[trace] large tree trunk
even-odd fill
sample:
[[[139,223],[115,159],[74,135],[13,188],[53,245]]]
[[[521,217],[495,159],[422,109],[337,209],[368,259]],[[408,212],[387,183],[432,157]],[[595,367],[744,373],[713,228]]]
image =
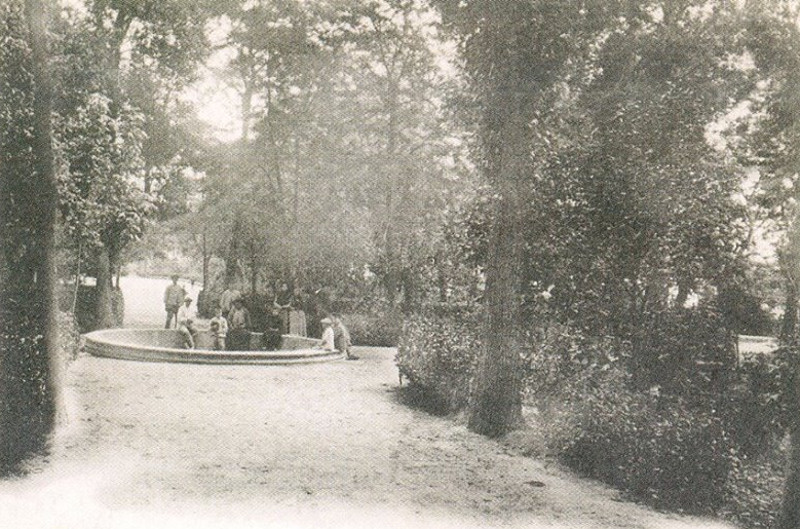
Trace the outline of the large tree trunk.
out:
[[[0,212],[3,230],[3,261],[0,271],[2,309],[0,313],[0,462],[0,474],[15,471],[25,458],[43,449],[55,423],[59,389],[59,371],[54,273],[55,216],[57,196],[51,140],[51,91],[47,68],[46,18],[44,6],[40,0],[26,0],[25,4],[34,88],[34,118],[32,139],[33,165],[31,173],[1,167],[3,204]]]
[[[484,172],[498,195],[489,246],[486,274],[485,311],[479,363],[470,403],[469,429],[488,436],[500,436],[521,425],[523,376],[521,322],[525,244],[525,211],[530,209],[531,196],[529,191],[534,171],[532,118],[541,97],[545,80],[531,76],[536,67],[530,63],[538,57],[525,53],[520,39],[532,38],[526,34],[526,21],[532,16],[531,3],[523,2],[496,2],[475,3],[465,9],[455,2],[440,2],[446,15],[458,24],[466,23],[462,30],[473,38],[466,49],[467,65],[471,72],[482,110],[482,127],[480,134],[483,150]]]
[[[784,492],[781,511],[778,522],[777,529],[797,529],[800,525],[800,402],[794,403],[795,411],[791,428],[791,447],[788,472]],[[800,395],[800,359],[795,358],[795,381],[796,395]]]
[[[482,348],[470,411],[469,429],[493,437],[502,435],[522,424],[521,399],[523,370],[520,355],[522,347],[520,323],[522,292],[522,271],[524,264],[524,244],[523,213],[526,208],[525,182],[531,169],[530,130],[525,111],[530,95],[516,87],[513,70],[498,74],[484,98],[484,125],[483,138],[487,163],[484,170],[500,195],[490,240],[485,293],[486,316],[482,336]]]
[[[492,437],[500,436],[520,426],[522,421],[521,402],[522,379],[520,322],[521,290],[521,275],[524,242],[518,220],[520,209],[519,199],[506,190],[500,202],[492,234],[486,280],[485,302],[487,311],[482,334],[482,350],[472,400],[469,419],[469,428],[474,431]],[[514,170],[507,166],[502,172]]]

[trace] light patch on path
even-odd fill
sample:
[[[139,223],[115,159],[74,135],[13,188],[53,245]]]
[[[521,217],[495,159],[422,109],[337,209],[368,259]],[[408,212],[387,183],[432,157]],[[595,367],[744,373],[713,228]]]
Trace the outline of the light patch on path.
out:
[[[463,425],[407,408],[397,402],[393,349],[357,348],[361,361],[289,366],[219,366],[143,363],[84,357],[71,366],[69,376],[68,427],[61,430],[46,461],[40,461],[29,476],[0,482],[0,527],[40,529],[216,528],[287,527],[487,528],[674,529],[730,527],[713,521],[658,513],[637,505],[620,501],[618,493],[597,483],[579,479],[466,430]]]

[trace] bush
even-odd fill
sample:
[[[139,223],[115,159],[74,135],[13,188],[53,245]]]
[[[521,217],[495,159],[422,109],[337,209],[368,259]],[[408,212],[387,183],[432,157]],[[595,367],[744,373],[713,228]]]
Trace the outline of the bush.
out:
[[[696,397],[703,401],[708,394],[722,395],[730,385],[737,360],[734,335],[726,329],[725,320],[714,307],[702,306],[697,308],[668,311],[655,311],[643,315],[641,326],[633,332],[630,373],[634,374],[634,381],[637,387],[645,390],[656,385],[665,392],[686,397]]]
[[[80,285],[78,292],[77,301],[75,305],[75,320],[81,333],[89,332],[97,329],[94,312],[96,292],[96,287],[89,285]],[[112,293],[111,307],[115,327],[122,327],[124,318],[124,297],[120,289],[113,288]],[[59,307],[62,312],[70,312],[72,309],[72,305],[74,294],[74,285],[62,285],[58,292]]]
[[[789,428],[797,401],[794,368],[797,361],[797,351],[792,348],[782,348],[770,354],[743,359],[736,371],[736,381],[726,393],[725,412],[733,440],[744,457],[757,458],[771,450],[785,435]]]
[[[741,458],[737,460],[729,477],[725,493],[725,503],[719,514],[749,528],[765,528],[776,527],[778,514],[781,508],[788,462],[788,441],[771,444],[762,455],[754,458]]]
[[[413,400],[422,407],[437,413],[452,413],[465,408],[468,404],[471,384],[480,348],[476,330],[479,319],[478,313],[473,309],[451,312],[430,310],[407,317],[404,324],[395,360],[401,376],[408,380]]]
[[[729,394],[725,410],[732,440],[737,448],[738,454],[726,488],[726,501],[720,513],[748,527],[758,528],[774,527],[780,508],[786,476],[789,443],[787,434],[796,408],[797,399],[794,367],[797,362],[797,348],[782,348],[770,354],[744,359],[737,371],[737,384]]]
[[[600,479],[656,506],[699,513],[712,511],[722,505],[724,486],[732,466],[732,445],[726,434],[722,419],[712,410],[692,408],[680,398],[631,390],[629,376],[620,369],[610,367],[567,384],[549,400],[542,416],[549,449],[569,466],[589,476]]]
[[[71,313],[60,311],[58,315],[59,351],[59,356],[63,363],[66,365],[75,360],[79,353],[81,345],[81,337],[76,319]]]
[[[353,344],[360,345],[391,347],[397,346],[403,326],[403,315],[397,309],[378,309],[370,313],[353,313],[341,315],[342,320],[349,330]]]

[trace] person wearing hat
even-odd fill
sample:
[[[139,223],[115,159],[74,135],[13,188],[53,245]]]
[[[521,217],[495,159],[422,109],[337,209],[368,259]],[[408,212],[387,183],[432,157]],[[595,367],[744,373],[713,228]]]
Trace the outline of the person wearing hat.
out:
[[[177,329],[177,322],[178,324],[177,314],[186,294],[185,290],[178,283],[179,276],[174,274],[171,278],[173,282],[165,289],[164,300],[165,308],[167,315],[165,326],[166,329],[171,329],[173,319],[175,319]]]
[[[190,295],[184,295],[184,303],[178,308],[177,313],[177,322],[179,327],[185,325],[187,321],[192,321],[196,320],[196,314],[194,309],[191,305],[193,300]]]
[[[326,317],[320,321],[324,328],[321,343],[316,347],[323,349],[327,351],[335,351],[334,335],[333,322],[330,318]]]

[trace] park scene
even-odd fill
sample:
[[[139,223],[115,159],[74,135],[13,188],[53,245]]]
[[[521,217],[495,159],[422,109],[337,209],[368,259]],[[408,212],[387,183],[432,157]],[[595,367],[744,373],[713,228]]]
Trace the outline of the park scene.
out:
[[[1,0],[0,13],[0,527],[41,529],[332,527],[728,529],[800,529],[800,35],[800,1],[788,0]]]

